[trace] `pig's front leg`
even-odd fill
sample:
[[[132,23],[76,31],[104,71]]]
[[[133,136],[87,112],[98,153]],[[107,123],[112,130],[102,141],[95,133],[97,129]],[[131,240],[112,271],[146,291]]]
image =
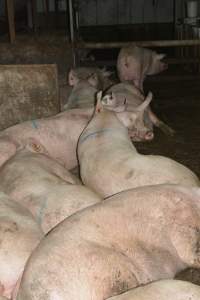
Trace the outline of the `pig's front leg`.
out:
[[[149,117],[152,122],[155,126],[160,128],[165,134],[169,136],[173,136],[175,134],[175,130],[174,130],[169,126],[161,120],[153,113],[151,109],[149,109],[148,112],[149,113]]]

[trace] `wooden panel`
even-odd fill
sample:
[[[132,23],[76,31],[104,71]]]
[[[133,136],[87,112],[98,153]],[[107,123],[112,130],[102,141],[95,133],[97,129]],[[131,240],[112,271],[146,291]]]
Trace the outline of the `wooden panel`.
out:
[[[1,65],[0,68],[0,130],[24,121],[54,115],[60,111],[60,107],[58,99],[58,94],[57,71],[56,65]]]

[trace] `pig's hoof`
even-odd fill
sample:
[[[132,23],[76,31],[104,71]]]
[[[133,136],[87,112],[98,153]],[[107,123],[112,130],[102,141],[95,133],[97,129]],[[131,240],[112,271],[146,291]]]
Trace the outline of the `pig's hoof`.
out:
[[[167,135],[172,137],[173,136],[174,136],[176,132],[175,131],[175,130],[170,127],[166,124],[164,123],[160,123],[162,124],[159,124],[160,129]]]

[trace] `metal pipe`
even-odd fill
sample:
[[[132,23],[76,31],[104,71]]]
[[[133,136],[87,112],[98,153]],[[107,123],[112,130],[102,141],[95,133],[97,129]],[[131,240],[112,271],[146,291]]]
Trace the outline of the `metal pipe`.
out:
[[[70,27],[70,39],[71,43],[74,43],[74,24],[73,11],[72,0],[70,0],[68,1],[69,9],[69,21],[70,25],[69,23]]]
[[[110,43],[106,42],[102,42],[90,43],[92,42],[87,43],[81,42],[75,44],[76,48],[91,49],[97,49],[116,48],[120,48],[132,45],[134,46],[149,47],[170,47],[189,46],[200,45],[200,40],[198,39],[190,39],[188,40],[165,40],[151,41],[147,41],[119,42],[112,42]]]
[[[72,0],[68,0],[69,14],[70,35],[70,39],[72,47],[70,48],[72,48],[73,64],[74,68],[76,65],[76,51],[74,43],[75,42],[74,25],[74,16]]]

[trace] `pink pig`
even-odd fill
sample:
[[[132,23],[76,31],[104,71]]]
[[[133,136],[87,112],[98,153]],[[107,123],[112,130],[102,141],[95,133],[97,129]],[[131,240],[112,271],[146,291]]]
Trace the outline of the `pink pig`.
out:
[[[130,45],[129,47],[122,48],[119,53],[117,61],[117,68],[119,77],[122,82],[127,81],[132,81],[136,87],[143,91],[143,83],[147,75],[157,74],[167,69],[168,65],[161,61],[165,56],[165,54],[159,54],[152,50],[135,46]]]

